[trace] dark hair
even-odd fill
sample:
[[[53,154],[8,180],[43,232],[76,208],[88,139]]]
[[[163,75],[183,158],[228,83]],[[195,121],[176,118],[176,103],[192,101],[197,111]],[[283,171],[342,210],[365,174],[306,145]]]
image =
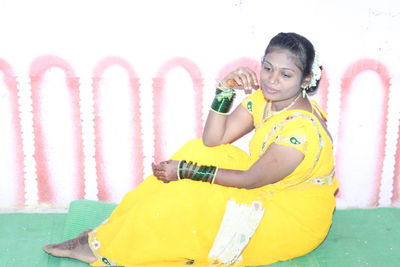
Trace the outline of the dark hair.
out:
[[[314,61],[315,53],[314,47],[310,41],[304,37],[296,33],[291,32],[289,33],[280,33],[273,37],[267,47],[265,51],[264,57],[275,48],[287,49],[292,53],[298,57],[300,64],[299,68],[302,70],[302,74],[303,78],[310,74],[312,70],[312,66]],[[318,87],[320,80],[318,80],[316,86],[306,88],[306,93],[311,93],[315,91]]]

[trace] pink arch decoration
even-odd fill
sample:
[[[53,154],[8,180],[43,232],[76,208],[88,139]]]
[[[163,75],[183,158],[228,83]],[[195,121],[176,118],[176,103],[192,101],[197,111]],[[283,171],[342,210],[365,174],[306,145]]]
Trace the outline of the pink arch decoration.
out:
[[[135,141],[131,149],[134,151],[137,160],[133,161],[135,172],[133,175],[134,179],[134,186],[138,185],[141,181],[143,176],[143,164],[144,158],[143,147],[141,137],[140,109],[139,88],[140,84],[136,73],[130,64],[124,59],[117,57],[107,57],[99,62],[95,67],[93,73],[94,104],[95,120],[94,118],[95,136],[95,154],[98,188],[98,198],[102,201],[109,201],[111,197],[109,190],[107,190],[105,173],[104,168],[104,156],[102,147],[103,143],[103,137],[101,129],[102,120],[100,116],[96,116],[99,114],[101,106],[100,93],[100,82],[106,69],[112,66],[119,66],[126,70],[129,77],[130,85],[132,91],[132,95],[137,96],[132,99],[134,108],[132,111],[133,115],[134,134],[131,139]]]
[[[329,81],[327,73],[328,72],[324,69],[323,69],[321,78],[318,89],[320,97],[320,104],[322,109],[326,112],[327,110],[327,98],[329,85]]]
[[[222,67],[217,76],[218,81],[224,78],[229,72],[233,71],[239,67],[247,67],[251,69],[257,74],[257,75],[259,79],[259,75],[261,66],[261,62],[258,61],[252,58],[244,57],[233,60]]]
[[[378,166],[376,174],[375,172],[374,192],[369,201],[369,206],[378,206],[380,185],[382,177],[381,177],[385,152],[385,140],[387,125],[388,101],[390,82],[390,76],[386,67],[379,61],[372,59],[361,59],[350,65],[343,75],[341,90],[341,100],[340,119],[345,116],[346,109],[349,104],[346,100],[350,94],[350,90],[353,80],[361,73],[365,71],[374,71],[379,77],[383,87],[383,104],[382,108],[383,112],[381,119],[381,122],[378,128],[380,133],[381,138],[377,142],[378,149],[377,160]],[[341,124],[339,124],[339,138],[344,135],[345,130]],[[343,149],[338,145],[338,157],[342,154]],[[340,179],[340,168],[337,169],[337,174]],[[340,197],[340,190],[339,195]]]
[[[80,120],[79,95],[79,84],[78,79],[75,75],[70,65],[65,61],[58,57],[50,55],[45,55],[35,59],[30,68],[30,73],[32,92],[33,118],[33,123],[35,143],[35,153],[34,155],[37,169],[39,198],[39,202],[52,202],[54,199],[54,191],[49,182],[50,177],[48,161],[45,151],[44,129],[41,121],[42,115],[40,96],[39,92],[43,78],[47,71],[54,67],[62,69],[66,75],[66,81],[71,97],[71,105],[73,109],[73,114],[71,114],[74,119],[74,141],[76,141],[76,146],[74,150],[77,169],[75,171],[78,177],[74,177],[76,181],[76,199],[84,199],[84,168],[83,163],[84,157],[83,153],[82,128]]]
[[[173,58],[162,65],[158,72],[156,77],[153,78],[153,92],[154,114],[154,132],[155,130],[154,156],[156,163],[164,159],[164,151],[162,145],[164,140],[163,127],[163,123],[161,117],[163,102],[165,98],[163,98],[165,82],[165,77],[172,68],[179,67],[183,67],[188,72],[191,77],[193,82],[195,110],[195,116],[196,124],[195,133],[197,137],[200,137],[202,133],[202,95],[203,79],[200,71],[196,64],[188,59],[184,58]]]
[[[24,157],[23,150],[22,137],[21,122],[19,116],[18,99],[18,95],[17,82],[11,67],[4,59],[0,59],[0,71],[2,71],[4,76],[4,81],[8,88],[9,95],[11,102],[11,120],[13,124],[14,134],[13,136],[15,139],[11,141],[15,144],[15,155],[16,167],[15,171],[16,175],[16,181],[17,187],[16,198],[15,200],[17,205],[23,205],[24,201],[25,201],[24,196],[25,189],[24,176]]]
[[[398,132],[399,136],[397,140],[397,146],[395,160],[395,166],[393,182],[393,195],[391,201],[392,199],[392,205],[400,207],[400,125],[399,128]]]

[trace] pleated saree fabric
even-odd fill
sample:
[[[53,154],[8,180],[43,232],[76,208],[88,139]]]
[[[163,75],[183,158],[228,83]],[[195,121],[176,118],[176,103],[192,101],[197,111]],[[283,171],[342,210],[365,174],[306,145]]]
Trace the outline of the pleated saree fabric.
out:
[[[277,114],[267,120],[262,120],[266,102],[261,91],[256,91],[241,103],[253,117],[255,132],[249,144],[250,155],[235,146],[228,144],[215,147],[205,147],[200,140],[191,140],[174,154],[170,159],[191,161],[206,165],[215,165],[221,168],[240,170],[246,170],[261,157],[272,143],[293,147],[304,153],[304,159],[294,171],[279,182],[254,189],[241,189],[185,179],[165,184],[151,175],[140,185],[125,196],[119,206],[114,210],[109,219],[89,234],[89,245],[98,259],[92,266],[101,266],[110,265],[131,267],[140,266],[189,266],[247,266],[264,265],[286,260],[306,254],[318,246],[325,238],[329,230],[335,205],[334,193],[339,186],[334,175],[334,159],[331,139],[317,117],[312,113],[301,110],[288,110]],[[319,108],[316,112],[323,113]]]

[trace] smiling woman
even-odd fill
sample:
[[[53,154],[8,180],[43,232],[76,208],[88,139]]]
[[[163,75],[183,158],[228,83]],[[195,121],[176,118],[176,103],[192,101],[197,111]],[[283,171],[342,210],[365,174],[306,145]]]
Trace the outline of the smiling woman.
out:
[[[96,266],[111,265],[132,266],[179,266],[186,265],[213,266],[245,266],[264,265],[286,260],[306,254],[318,246],[325,238],[329,230],[335,205],[334,195],[338,187],[334,169],[333,145],[325,124],[325,114],[317,105],[308,99],[306,92],[316,88],[320,77],[310,70],[320,68],[314,59],[315,53],[312,45],[306,38],[294,33],[280,33],[272,39],[265,53],[259,81],[253,70],[243,67],[229,73],[217,86],[216,95],[207,119],[202,140],[191,140],[174,154],[170,160],[152,164],[153,174],[134,190],[127,194],[106,222],[95,229],[86,231],[74,239],[58,244],[45,246],[43,250],[54,256],[75,258]],[[254,134],[250,142],[250,155],[230,144],[253,130]],[[235,90],[255,91],[239,104],[233,112],[229,113],[235,94]]]

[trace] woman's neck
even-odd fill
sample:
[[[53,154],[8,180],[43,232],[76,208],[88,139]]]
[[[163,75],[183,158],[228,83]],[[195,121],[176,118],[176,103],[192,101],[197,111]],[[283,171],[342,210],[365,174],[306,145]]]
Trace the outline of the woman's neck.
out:
[[[300,92],[299,94],[292,98],[280,101],[272,101],[272,110],[273,112],[277,112],[293,108],[296,104],[302,100],[300,96],[301,94]]]

